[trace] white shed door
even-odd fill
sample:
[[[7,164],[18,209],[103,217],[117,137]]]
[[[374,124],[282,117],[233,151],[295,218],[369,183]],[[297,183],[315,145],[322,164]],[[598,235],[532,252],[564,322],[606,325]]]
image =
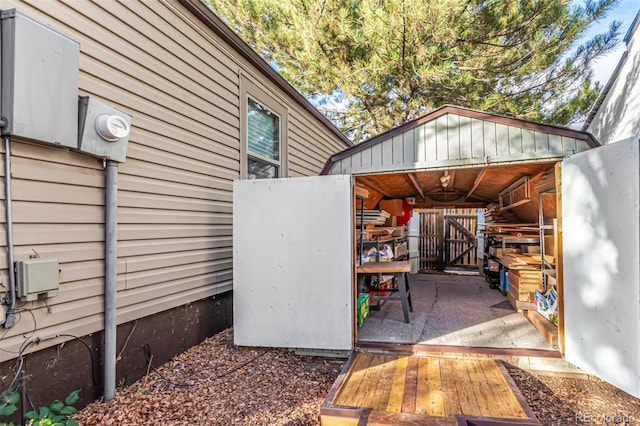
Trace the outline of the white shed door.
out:
[[[639,211],[640,182],[639,141],[635,138],[588,151],[573,156],[562,162],[562,209],[564,276],[565,355],[567,360],[635,396],[640,398],[640,240]]]
[[[337,175],[280,179],[234,181],[233,218],[233,261],[234,333],[235,343],[239,345],[331,350],[351,350],[353,345],[353,205],[351,176]]]

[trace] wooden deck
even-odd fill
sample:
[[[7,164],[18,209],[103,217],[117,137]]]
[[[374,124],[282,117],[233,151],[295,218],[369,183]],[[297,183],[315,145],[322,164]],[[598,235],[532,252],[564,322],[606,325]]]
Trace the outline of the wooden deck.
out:
[[[363,425],[459,425],[538,424],[531,410],[509,376],[501,362],[484,357],[472,356],[448,357],[354,352],[323,404],[321,410],[322,426]],[[474,417],[473,421],[466,421],[464,417]]]

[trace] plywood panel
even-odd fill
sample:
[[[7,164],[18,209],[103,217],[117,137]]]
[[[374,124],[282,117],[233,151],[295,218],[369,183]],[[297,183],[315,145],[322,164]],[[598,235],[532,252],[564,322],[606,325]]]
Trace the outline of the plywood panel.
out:
[[[635,137],[572,156],[562,163],[561,184],[562,240],[562,285],[564,297],[564,342],[566,359],[581,368],[596,375],[635,396],[640,398],[640,359],[637,355],[640,347],[640,293],[640,245],[638,239],[640,232],[640,151],[637,137]],[[602,362],[604,353],[611,355]]]
[[[393,139],[390,139],[380,144],[381,150],[381,156],[383,164],[387,165],[389,164],[393,164]]]
[[[522,129],[512,126],[508,126],[508,132],[509,152],[513,154],[518,154],[523,152]]]
[[[472,136],[472,131],[471,118],[462,116],[459,116],[459,136],[460,140],[459,144],[460,152],[460,158],[470,158],[473,156],[474,140]]]
[[[403,133],[403,150],[404,160],[406,164],[411,164],[417,160],[417,150],[418,142],[417,133],[418,133],[416,129],[412,129]]]
[[[448,116],[444,115],[446,116],[438,117],[435,121],[435,159],[439,161],[445,160],[449,159],[448,128]]]
[[[484,144],[485,156],[489,157],[498,155],[498,145],[496,127],[496,123],[485,121],[483,123]]]
[[[403,134],[393,137],[391,142],[392,144],[392,155],[391,160],[393,164],[401,164],[405,163],[404,154],[404,141]]]
[[[352,244],[344,244],[352,234],[352,185],[350,176],[321,176],[308,178],[248,180],[234,182],[233,262],[234,282],[234,339],[237,344],[256,346],[277,346],[298,348],[350,350],[353,343],[353,286]],[[331,223],[330,233],[317,223]],[[314,259],[306,263],[300,259]]]
[[[471,125],[472,157],[479,158],[483,158],[485,155],[485,147],[484,126],[484,122],[481,120],[473,118],[471,121]]]
[[[461,159],[460,147],[461,143],[460,130],[460,119],[458,115],[452,114],[447,114],[447,131],[448,159]]]
[[[495,123],[496,133],[496,143],[497,149],[496,156],[508,156],[511,152],[510,153],[509,132],[509,126],[499,123]]]

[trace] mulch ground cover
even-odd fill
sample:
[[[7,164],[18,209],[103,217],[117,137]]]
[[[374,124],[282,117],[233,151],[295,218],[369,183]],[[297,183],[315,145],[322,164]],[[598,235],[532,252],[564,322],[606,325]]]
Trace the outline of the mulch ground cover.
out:
[[[107,404],[96,400],[73,417],[82,425],[270,425],[320,425],[319,407],[342,368],[344,360],[296,355],[287,350],[238,347],[233,344],[233,330],[227,329],[181,354],[157,369],[153,369],[135,384],[117,390],[115,398]],[[604,424],[640,425],[640,401],[597,378],[584,376],[566,377],[530,372],[510,367],[509,372],[542,425]]]

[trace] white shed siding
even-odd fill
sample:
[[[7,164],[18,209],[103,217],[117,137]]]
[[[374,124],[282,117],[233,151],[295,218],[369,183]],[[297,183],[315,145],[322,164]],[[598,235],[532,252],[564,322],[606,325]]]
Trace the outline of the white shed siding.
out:
[[[232,186],[240,171],[240,72],[244,74],[286,107],[288,118],[289,175],[317,175],[330,155],[347,147],[344,141],[271,81],[175,0],[119,2],[112,0],[98,2],[63,0],[52,1],[4,0],[2,9],[14,8],[70,36],[81,43],[79,94],[93,96],[134,115],[126,163],[118,168],[118,323],[123,323],[232,289]],[[15,260],[25,259],[36,252],[43,257],[57,257],[60,262],[60,293],[48,301],[50,312],[42,301],[30,304],[40,336],[54,336],[60,333],[85,335],[102,329],[104,270],[104,173],[101,160],[57,148],[12,140],[12,175]],[[17,324],[3,336],[0,361],[11,359],[24,338],[35,326],[29,314],[23,311]],[[0,258],[2,283],[7,283],[7,258],[3,249]],[[47,340],[29,350],[41,349],[61,340]],[[6,247],[6,232],[0,229],[0,246]],[[0,219],[5,220],[5,210],[0,207]]]
[[[382,139],[359,150],[355,150],[345,157],[335,161],[329,174],[361,174],[445,167],[459,167],[538,160],[557,159],[590,148],[586,141],[490,120],[485,120],[454,113],[446,113],[424,123],[412,127],[401,133],[394,132],[386,139]]]

